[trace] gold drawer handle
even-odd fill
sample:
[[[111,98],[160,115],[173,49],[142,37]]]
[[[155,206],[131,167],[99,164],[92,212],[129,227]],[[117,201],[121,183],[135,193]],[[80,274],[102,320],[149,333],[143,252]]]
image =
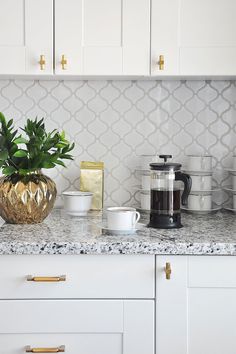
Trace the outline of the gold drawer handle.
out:
[[[168,262],[167,261],[165,268],[166,279],[169,280],[170,280],[172,271],[171,268],[171,264]]]
[[[40,55],[40,59],[39,62],[40,66],[40,70],[44,70],[45,68],[46,63],[45,56],[46,55]]]
[[[62,70],[66,70],[67,68],[67,60],[64,54],[62,56],[61,62]]]
[[[164,59],[164,55],[160,55],[159,58],[159,60],[157,64],[158,64],[159,68],[159,70],[164,70],[164,66],[165,62]]]
[[[29,346],[27,346],[25,352],[32,353],[54,353],[65,352],[65,347],[64,345],[56,348],[32,348]]]
[[[36,276],[28,275],[27,277],[27,281],[40,282],[59,282],[66,281],[66,275],[56,276],[52,277],[44,276]]]

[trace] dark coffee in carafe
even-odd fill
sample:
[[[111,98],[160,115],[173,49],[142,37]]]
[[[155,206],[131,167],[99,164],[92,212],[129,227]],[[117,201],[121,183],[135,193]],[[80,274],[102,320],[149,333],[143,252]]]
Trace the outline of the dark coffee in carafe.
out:
[[[149,227],[162,228],[168,228],[181,227],[180,212],[180,190],[175,190],[171,191],[165,190],[159,190],[151,189],[151,209]]]
[[[169,191],[165,190],[158,190],[152,189],[151,192],[151,210],[160,215],[171,215],[179,212],[180,210],[180,190]]]

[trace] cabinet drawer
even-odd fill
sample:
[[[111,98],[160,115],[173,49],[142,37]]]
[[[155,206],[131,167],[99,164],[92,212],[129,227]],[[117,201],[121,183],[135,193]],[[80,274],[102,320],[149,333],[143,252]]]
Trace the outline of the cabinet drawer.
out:
[[[208,288],[215,287],[223,287],[236,288],[236,275],[235,271],[236,267],[236,257],[232,256],[201,256],[193,257],[189,256],[188,259],[188,283],[189,287],[204,287]]]
[[[65,353],[82,354],[92,354],[92,352],[104,353],[108,354],[112,353],[121,354],[123,326],[123,301],[107,301],[101,300],[97,301],[69,300],[42,300],[38,301],[34,300],[18,301],[0,301],[0,310],[5,320],[0,322],[0,354],[15,354],[26,352],[26,347],[35,348],[56,348],[65,346]],[[112,344],[115,346],[113,351]],[[17,316],[18,320],[14,321]]]
[[[0,311],[2,320],[0,322],[0,354],[19,354],[25,352],[27,346],[31,348],[56,348],[65,346],[65,353],[74,354],[128,354],[132,353],[139,354],[154,354],[154,300],[9,300],[0,300]]]
[[[15,256],[0,256],[0,269],[2,270],[0,274],[0,299],[59,298],[154,298],[155,267],[154,256],[127,256],[123,255],[111,256],[107,255],[93,256],[88,255],[78,256],[53,256],[49,255],[35,256]],[[65,282],[58,277],[65,276]],[[53,281],[45,281],[46,280],[55,280]]]
[[[64,349],[65,354],[114,354],[122,354],[122,335],[118,333],[104,334],[92,333],[94,334],[29,334],[19,335],[15,334],[9,335],[0,335],[0,354],[21,354],[26,353],[27,345],[31,348],[45,348],[45,347],[53,349],[59,348]],[[63,343],[63,346],[60,344]]]
[[[2,300],[0,303],[0,311],[2,320],[0,322],[0,333],[5,334],[18,333],[16,334],[33,333],[103,333],[123,333],[123,313],[124,305],[122,300],[23,300]]]

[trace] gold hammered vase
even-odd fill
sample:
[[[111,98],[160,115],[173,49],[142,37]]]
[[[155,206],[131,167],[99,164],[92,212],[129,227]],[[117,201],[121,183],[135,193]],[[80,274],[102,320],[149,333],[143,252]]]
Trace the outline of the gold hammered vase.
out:
[[[48,215],[51,211],[54,205],[57,193],[56,186],[54,182],[50,178],[39,172],[40,173],[34,173],[23,176],[16,175],[1,177],[0,180],[0,215],[6,222],[16,224],[30,224],[42,222]]]

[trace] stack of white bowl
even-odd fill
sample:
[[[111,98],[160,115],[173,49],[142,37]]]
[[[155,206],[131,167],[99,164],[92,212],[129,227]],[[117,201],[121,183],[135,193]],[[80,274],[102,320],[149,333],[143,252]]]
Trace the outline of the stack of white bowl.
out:
[[[224,189],[227,193],[229,196],[229,200],[224,207],[226,210],[230,210],[231,211],[236,212],[236,155],[232,157],[232,162],[231,166],[233,167],[225,169],[227,173],[228,172],[229,172],[231,179],[231,185],[227,187],[224,188]]]
[[[159,162],[159,159],[157,155],[141,155],[139,156],[140,162],[139,166],[137,169],[138,174],[139,172],[140,180],[140,185],[136,188],[140,196],[140,210],[143,211],[149,211],[150,209],[150,163],[155,162]]]
[[[185,172],[191,176],[192,182],[192,186],[190,194],[188,198],[188,203],[187,207],[183,207],[181,208],[193,212],[210,212],[215,211],[220,209],[220,205],[213,205],[213,199],[214,193],[218,192],[218,190],[212,188],[212,177],[213,173],[212,166],[212,156],[208,155],[187,155],[187,164],[185,170]]]

